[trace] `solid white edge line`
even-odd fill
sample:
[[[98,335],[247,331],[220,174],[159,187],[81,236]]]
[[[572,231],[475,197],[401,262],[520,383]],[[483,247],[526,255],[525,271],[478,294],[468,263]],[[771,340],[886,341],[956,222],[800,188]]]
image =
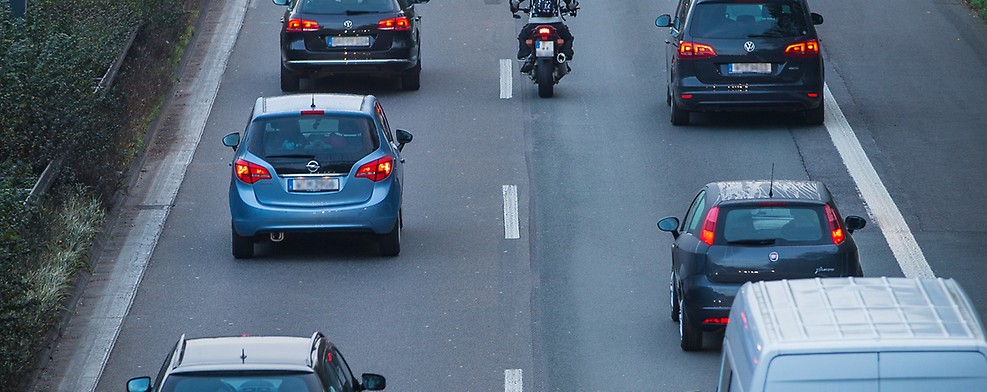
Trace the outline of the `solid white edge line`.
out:
[[[856,184],[861,196],[883,234],[905,276],[912,278],[931,278],[935,277],[923,253],[900,211],[871,163],[827,85],[824,85],[824,101],[827,108],[824,124],[848,171]]]
[[[500,59],[500,99],[508,99],[512,98],[512,94],[513,86],[512,87],[513,62],[509,59]]]
[[[523,390],[522,369],[505,369],[505,392],[522,392]]]
[[[519,239],[520,235],[518,209],[517,189],[517,185],[504,185],[503,188],[504,210],[505,239]]]

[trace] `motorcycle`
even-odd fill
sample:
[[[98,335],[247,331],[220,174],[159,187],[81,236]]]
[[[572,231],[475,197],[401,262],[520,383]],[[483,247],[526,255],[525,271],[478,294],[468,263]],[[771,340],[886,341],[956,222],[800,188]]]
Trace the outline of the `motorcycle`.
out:
[[[554,87],[571,69],[568,64],[570,60],[561,50],[565,42],[558,33],[555,27],[550,24],[565,22],[564,14],[575,17],[579,8],[568,9],[560,6],[558,13],[555,17],[529,17],[528,25],[535,25],[531,31],[530,38],[524,43],[530,47],[533,58],[533,66],[528,75],[538,86],[539,97],[548,98],[554,96]],[[530,8],[519,8],[517,10],[530,14]],[[516,19],[521,19],[520,15],[515,12],[512,16]]]

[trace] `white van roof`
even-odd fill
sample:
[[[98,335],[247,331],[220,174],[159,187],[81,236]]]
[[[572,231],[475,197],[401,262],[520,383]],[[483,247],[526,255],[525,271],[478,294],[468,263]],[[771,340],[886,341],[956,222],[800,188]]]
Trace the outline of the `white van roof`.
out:
[[[751,334],[756,347],[769,351],[825,352],[838,351],[914,349],[925,346],[930,349],[963,348],[987,352],[987,344],[981,323],[967,296],[953,279],[882,278],[824,278],[757,282],[745,284],[738,294],[734,307],[742,303],[738,319],[731,318],[730,323],[738,323]],[[758,317],[750,317],[744,312],[756,313]]]

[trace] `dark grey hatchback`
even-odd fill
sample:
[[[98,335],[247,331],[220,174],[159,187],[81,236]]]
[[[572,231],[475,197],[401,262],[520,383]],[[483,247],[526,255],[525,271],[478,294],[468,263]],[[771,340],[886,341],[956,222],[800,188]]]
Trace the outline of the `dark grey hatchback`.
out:
[[[823,23],[823,18],[818,14],[810,12],[806,0],[679,0],[675,16],[661,15],[656,21],[657,27],[670,27],[670,37],[667,41],[668,86],[665,99],[671,108],[671,122],[675,125],[688,125],[691,111],[743,111],[759,110],[803,112],[807,123],[822,124],[824,120],[823,90],[824,86],[824,69],[819,40],[814,26]]]
[[[750,281],[828,277],[863,276],[856,246],[850,234],[866,225],[864,218],[850,215],[843,221],[825,184],[813,181],[732,181],[707,184],[696,196],[682,222],[677,217],[667,217],[658,222],[659,229],[672,233],[670,290],[671,318],[679,322],[682,350],[701,350],[704,331],[715,331],[726,327],[733,298],[743,283]]]
[[[281,90],[287,92],[299,90],[300,78],[314,78],[343,74],[372,74],[398,77],[406,90],[418,90],[420,86],[420,74],[421,70],[419,25],[421,17],[415,11],[414,4],[425,3],[430,0],[273,0],[275,4],[288,6],[282,20],[281,39]]]

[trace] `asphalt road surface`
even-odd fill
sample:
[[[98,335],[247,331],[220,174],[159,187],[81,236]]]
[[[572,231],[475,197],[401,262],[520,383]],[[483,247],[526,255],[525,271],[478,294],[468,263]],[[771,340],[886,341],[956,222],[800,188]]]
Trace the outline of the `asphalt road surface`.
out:
[[[418,7],[424,17],[422,90],[401,92],[390,81],[367,78],[332,79],[302,86],[305,91],[367,93],[379,96],[393,126],[411,131],[416,139],[406,147],[405,240],[400,258],[378,258],[370,241],[357,237],[323,238],[295,237],[259,248],[255,260],[232,259],[227,194],[231,151],[219,142],[226,133],[241,130],[255,97],[278,95],[278,33],[282,8],[263,0],[250,2],[213,105],[189,106],[209,118],[99,380],[98,391],[120,391],[129,377],[154,374],[179,336],[288,334],[306,336],[319,329],[339,345],[354,371],[385,374],[392,391],[714,391],[720,352],[714,343],[699,354],[679,350],[677,325],[668,318],[669,236],[654,227],[662,216],[682,216],[695,191],[708,181],[750,179],[779,178],[820,180],[828,184],[843,212],[869,217],[869,226],[855,234],[866,276],[903,276],[895,255],[861,190],[878,184],[858,184],[829,136],[837,121],[828,118],[826,126],[805,126],[785,114],[694,114],[692,126],[671,127],[665,102],[664,40],[668,31],[654,27],[655,16],[675,11],[672,0],[583,1],[581,13],[569,22],[576,39],[573,72],[562,80],[553,99],[541,99],[513,60],[520,21],[511,18],[505,0],[434,0]],[[829,89],[844,116],[936,276],[956,278],[972,297],[981,315],[987,314],[987,263],[981,250],[987,241],[987,94],[987,28],[959,1],[810,2],[827,20],[820,27]],[[72,379],[58,371],[73,354],[49,364],[50,379]],[[504,210],[517,190],[518,220]],[[501,80],[501,64],[512,66],[509,80]]]

